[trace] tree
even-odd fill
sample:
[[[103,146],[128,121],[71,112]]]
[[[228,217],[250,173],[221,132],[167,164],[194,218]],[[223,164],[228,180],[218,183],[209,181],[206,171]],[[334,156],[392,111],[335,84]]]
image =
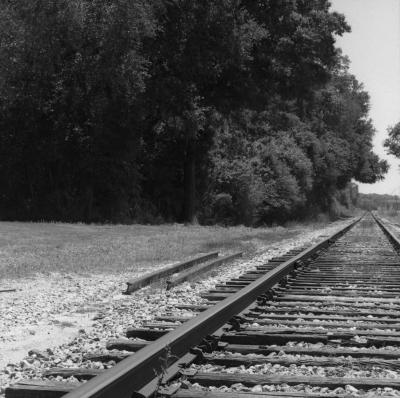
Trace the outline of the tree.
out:
[[[313,102],[313,106],[310,121],[317,137],[309,151],[310,156],[312,157],[316,175],[311,201],[315,203],[319,202],[323,209],[327,210],[330,204],[330,200],[336,190],[345,188],[353,178],[363,183],[372,183],[382,179],[388,168],[387,162],[381,159],[373,153],[372,140],[375,131],[371,121],[368,116],[369,106],[369,97],[355,77],[348,72],[348,61],[344,58],[338,56],[336,65],[332,72],[331,81],[324,87],[316,92]]]
[[[335,37],[351,30],[343,16],[331,11],[328,0],[268,0],[256,2],[247,0],[31,0],[11,0],[0,4],[1,25],[0,30],[0,173],[0,211],[3,218],[100,221],[195,221],[252,224],[286,220],[322,210],[326,211],[339,200],[351,203],[350,181],[374,182],[382,177],[388,166],[372,150],[373,125],[368,116],[369,98],[362,86],[348,71],[348,63],[335,45]]]
[[[388,154],[390,154],[400,158],[400,122],[395,125],[391,127],[388,128],[388,138],[387,138],[384,143],[384,147],[388,149],[387,150]]]
[[[16,211],[13,217],[19,217],[80,220],[121,219],[129,215],[129,208],[132,197],[138,194],[138,173],[135,159],[141,134],[140,129],[139,99],[144,90],[149,65],[143,51],[143,42],[154,35],[155,29],[151,3],[145,0],[117,0],[112,2],[80,0],[41,0],[23,1],[3,2],[0,9],[7,22],[0,32],[0,78],[3,95],[0,99],[1,127],[0,144],[5,150],[0,161],[1,182],[8,192],[1,205],[7,209]]]
[[[251,60],[252,47],[267,33],[262,27],[255,24],[251,16],[238,0],[215,0],[204,2],[192,0],[164,1],[158,15],[161,27],[154,42],[151,60],[151,78],[148,85],[149,110],[152,112],[148,116],[149,123],[146,138],[149,153],[159,140],[154,135],[161,136],[164,141],[171,142],[179,150],[174,154],[182,159],[181,165],[171,164],[174,169],[169,171],[174,177],[169,179],[178,182],[176,192],[182,192],[181,196],[175,195],[178,202],[183,203],[183,213],[180,218],[188,222],[193,222],[196,218],[196,184],[197,166],[208,149],[206,144],[209,140],[208,121],[217,110],[222,112],[233,107],[238,98],[240,82],[244,80],[242,75],[247,73],[247,65]],[[154,193],[154,186],[163,186],[156,173],[151,173],[154,179],[149,184]],[[164,159],[163,148],[158,147],[160,158]],[[160,179],[165,180],[165,171]]]

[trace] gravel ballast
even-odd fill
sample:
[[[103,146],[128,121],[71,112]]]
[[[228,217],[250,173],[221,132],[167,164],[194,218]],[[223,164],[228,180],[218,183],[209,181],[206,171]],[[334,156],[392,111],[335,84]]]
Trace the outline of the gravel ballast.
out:
[[[2,281],[2,288],[17,288],[15,292],[0,293],[0,397],[8,385],[27,378],[40,378],[43,371],[52,367],[73,367],[102,368],[112,366],[113,363],[105,364],[83,360],[86,354],[106,352],[105,345],[108,339],[123,338],[127,326],[140,327],[147,321],[152,321],[157,316],[169,314],[176,316],[190,316],[195,314],[185,310],[178,310],[174,307],[179,304],[202,304],[206,301],[200,297],[200,293],[207,291],[219,283],[239,276],[248,270],[265,263],[270,259],[285,253],[289,250],[311,244],[334,232],[349,221],[342,221],[331,224],[325,228],[306,232],[295,238],[288,239],[262,247],[255,255],[248,259],[240,259],[220,267],[210,273],[203,279],[184,283],[168,291],[160,285],[150,286],[136,292],[129,296],[122,294],[127,281],[142,276],[143,270],[139,269],[135,272],[129,272],[83,276],[72,274],[65,275],[55,274],[43,277]],[[32,348],[37,350],[27,355]],[[168,264],[160,264],[160,269]]]

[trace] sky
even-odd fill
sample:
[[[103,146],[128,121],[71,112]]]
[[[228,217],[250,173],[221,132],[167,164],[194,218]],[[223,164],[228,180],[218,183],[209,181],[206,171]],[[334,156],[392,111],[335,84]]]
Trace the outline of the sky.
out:
[[[358,184],[361,193],[400,194],[400,161],[391,156],[387,156],[383,147],[383,142],[387,135],[387,128],[400,121],[400,0],[331,0],[333,10],[343,13],[353,31],[337,39],[337,46],[342,48],[344,54],[349,56],[351,62],[350,70],[364,86],[371,96],[371,106],[370,115],[377,131],[374,140],[374,151],[383,158],[387,159],[391,167],[384,181],[373,184]]]

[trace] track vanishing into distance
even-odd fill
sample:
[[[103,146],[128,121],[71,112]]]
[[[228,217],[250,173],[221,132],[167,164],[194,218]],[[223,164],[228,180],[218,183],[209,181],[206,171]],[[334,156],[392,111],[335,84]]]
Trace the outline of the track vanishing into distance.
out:
[[[199,315],[189,319],[171,316],[159,317],[158,322],[143,329],[128,329],[127,337],[140,337],[154,341],[130,356],[125,350],[103,359],[120,362],[107,371],[87,369],[54,369],[48,376],[74,377],[88,381],[82,384],[46,382],[39,383],[23,382],[6,389],[6,397],[119,397],[228,398],[297,397],[400,396],[400,258],[397,252],[400,243],[379,219],[367,214],[359,220],[352,221],[342,230],[313,247],[297,251],[228,282],[219,285],[205,295],[209,303],[199,307],[185,306]]]

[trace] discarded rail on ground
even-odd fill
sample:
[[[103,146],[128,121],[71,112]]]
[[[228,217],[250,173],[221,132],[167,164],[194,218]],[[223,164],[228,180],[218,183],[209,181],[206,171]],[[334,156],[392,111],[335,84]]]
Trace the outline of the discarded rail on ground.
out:
[[[166,278],[167,288],[171,288],[174,286],[211,269],[238,258],[242,256],[243,252],[236,252],[232,254],[220,257],[218,252],[210,252],[212,253],[203,254],[177,264],[172,265],[150,273],[136,279],[127,282],[127,289],[125,294],[131,294],[137,290]]]

